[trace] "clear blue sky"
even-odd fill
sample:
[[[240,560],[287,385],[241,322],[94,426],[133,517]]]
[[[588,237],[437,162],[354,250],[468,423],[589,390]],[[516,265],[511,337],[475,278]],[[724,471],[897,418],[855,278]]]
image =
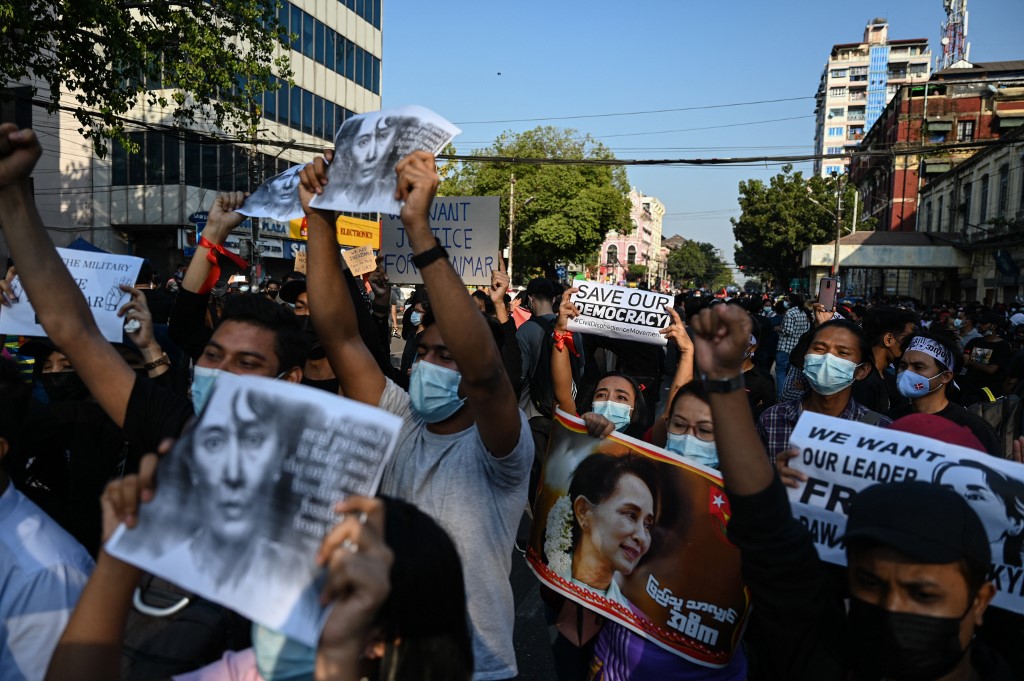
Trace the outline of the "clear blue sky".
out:
[[[939,49],[940,25],[944,18],[943,0],[870,0],[862,3],[750,0],[635,0],[627,3],[604,0],[522,0],[513,3],[484,0],[384,0],[383,105],[423,104],[461,126],[463,132],[454,142],[460,153],[489,145],[503,130],[523,131],[544,124],[572,127],[598,137],[621,158],[695,158],[764,156],[813,153],[813,96],[832,44],[860,41],[868,20],[886,16],[891,39],[927,38],[934,55]],[[734,241],[728,217],[737,215],[738,181],[749,178],[767,178],[780,171],[777,166],[760,167],[657,167],[628,169],[630,184],[666,205],[665,234],[714,243],[732,263]],[[972,62],[1024,59],[1024,0],[969,0],[969,38]],[[691,111],[562,120],[555,118],[748,102],[799,97],[796,101]],[[538,118],[546,120],[497,123],[470,122]],[[811,163],[795,166],[809,175]]]

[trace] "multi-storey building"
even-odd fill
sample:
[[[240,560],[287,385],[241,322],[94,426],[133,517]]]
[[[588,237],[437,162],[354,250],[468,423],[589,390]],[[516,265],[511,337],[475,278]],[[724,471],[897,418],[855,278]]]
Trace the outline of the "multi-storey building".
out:
[[[918,193],[930,180],[970,158],[986,145],[1013,131],[1024,122],[1024,61],[969,64],[936,72],[927,86],[904,86],[884,110],[860,146],[864,154],[855,157],[849,171],[851,180],[860,192],[863,216],[876,219],[876,230],[911,231],[923,228],[918,211]],[[951,204],[932,210],[946,213],[954,209]]]
[[[631,204],[631,219],[635,228],[627,236],[615,231],[610,231],[601,247],[599,267],[599,280],[608,283],[619,283],[627,280],[630,266],[639,265],[646,267],[646,272],[641,278],[649,288],[655,288],[667,283],[665,274],[667,251],[662,245],[662,229],[665,207],[657,198],[647,196],[634,188],[629,193]]]
[[[888,20],[876,17],[865,27],[863,43],[834,44],[822,75],[816,95],[815,154],[835,157],[815,160],[814,173],[821,176],[845,173],[850,158],[843,156],[857,146],[901,85],[929,80],[931,56],[926,39],[888,40]]]
[[[171,111],[140,104],[129,116],[139,124],[129,126],[131,139],[140,147],[133,155],[114,143],[105,159],[96,156],[89,142],[79,136],[77,120],[66,110],[50,115],[21,101],[0,111],[0,118],[36,128],[45,151],[34,175],[34,190],[43,220],[58,246],[81,236],[103,249],[151,258],[158,272],[167,272],[184,259],[196,230],[189,217],[208,208],[219,191],[254,189],[258,183],[295,163],[309,161],[310,152],[294,149],[329,146],[339,125],[350,116],[381,108],[382,0],[293,0],[280,2],[279,20],[294,38],[289,51],[294,84],[278,80],[281,87],[256,103],[263,115],[258,134],[260,144],[243,146],[226,142],[215,130],[167,131]],[[260,220],[257,246],[272,271],[290,270],[295,251],[303,248],[291,226]],[[246,235],[240,234],[227,245],[244,250]]]

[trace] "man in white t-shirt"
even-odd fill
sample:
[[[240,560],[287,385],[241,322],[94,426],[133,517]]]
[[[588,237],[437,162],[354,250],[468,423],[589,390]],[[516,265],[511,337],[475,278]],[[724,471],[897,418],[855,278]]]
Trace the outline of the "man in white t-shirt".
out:
[[[527,500],[528,475],[535,451],[525,415],[520,409],[491,330],[430,229],[428,214],[439,183],[433,155],[416,151],[398,164],[398,198],[404,202],[401,217],[416,265],[430,294],[431,310],[424,318],[408,394],[383,375],[361,340],[350,297],[335,293],[346,289],[339,260],[333,214],[308,208],[309,199],[327,183],[325,159],[318,159],[303,170],[300,192],[308,223],[308,296],[316,330],[345,396],[386,409],[404,418],[394,459],[385,472],[381,492],[410,501],[434,517],[452,537],[462,558],[474,644],[474,680],[489,681],[516,677],[517,671],[513,644],[514,604],[509,578],[515,534]]]

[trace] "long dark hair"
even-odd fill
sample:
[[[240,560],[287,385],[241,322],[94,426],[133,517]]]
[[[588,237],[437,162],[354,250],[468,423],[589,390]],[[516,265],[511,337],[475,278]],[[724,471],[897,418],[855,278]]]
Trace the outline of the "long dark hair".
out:
[[[381,629],[385,644],[385,652],[379,663],[377,678],[381,681],[468,681],[472,676],[474,665],[462,565],[456,547],[446,532],[431,518],[410,503],[381,495],[385,508],[385,538],[395,557],[390,572],[391,592],[376,614],[373,624]]]
[[[634,393],[634,402],[629,423],[623,432],[628,435],[635,437],[641,437],[650,425],[647,421],[647,411],[643,393],[644,389],[636,379],[620,371],[610,371],[602,376],[594,385],[593,392],[596,393],[598,385],[607,378],[622,378],[630,384]],[[586,402],[592,411],[594,394],[591,394]]]
[[[654,503],[655,517],[659,516],[660,486],[656,467],[650,460],[640,455],[630,453],[620,456],[598,453],[589,456],[580,463],[574,472],[568,491],[568,498],[572,504],[581,495],[593,504],[600,504],[613,494],[621,477],[627,474],[632,474],[641,480],[650,490]],[[572,547],[576,547],[582,537],[582,530],[574,512],[572,518]]]

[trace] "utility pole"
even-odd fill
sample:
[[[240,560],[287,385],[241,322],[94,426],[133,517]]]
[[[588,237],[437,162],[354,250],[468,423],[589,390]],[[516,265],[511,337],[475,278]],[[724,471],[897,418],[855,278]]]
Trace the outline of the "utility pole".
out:
[[[509,209],[508,226],[508,247],[507,270],[511,284],[513,273],[513,250],[514,228],[515,202],[514,204],[514,191],[516,182],[514,173],[512,173],[510,179]]]
[[[842,200],[841,178],[837,173],[833,173],[836,183],[837,200],[836,221],[836,230],[834,256],[832,270],[832,276],[838,279],[839,271],[841,230]]]

